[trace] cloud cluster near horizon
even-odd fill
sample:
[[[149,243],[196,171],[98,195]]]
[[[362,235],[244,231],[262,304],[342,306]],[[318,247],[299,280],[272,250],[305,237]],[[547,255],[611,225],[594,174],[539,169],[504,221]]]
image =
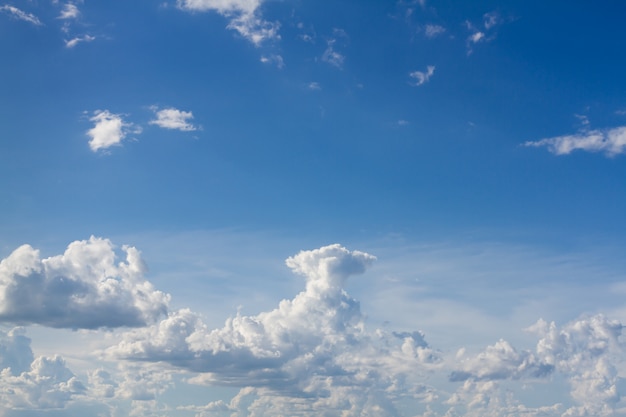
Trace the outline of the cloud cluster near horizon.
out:
[[[123,245],[121,262],[111,241],[94,237],[71,243],[63,254],[41,260],[37,251],[26,244],[0,262],[1,321],[7,324],[38,324],[42,326],[92,329],[136,326],[116,332],[113,344],[101,352],[105,360],[120,364],[117,371],[87,370],[87,382],[76,377],[61,356],[34,357],[23,328],[0,333],[0,397],[8,407],[65,409],[81,399],[108,404],[117,401],[131,401],[134,414],[159,407],[157,397],[171,387],[172,373],[187,374],[187,383],[238,388],[239,392],[231,399],[177,407],[182,411],[195,411],[198,415],[229,414],[256,416],[322,413],[328,416],[401,416],[401,403],[415,402],[420,410],[411,415],[426,417],[456,415],[477,416],[613,416],[623,408],[618,386],[626,365],[621,323],[601,315],[583,317],[561,326],[541,320],[526,330],[538,337],[534,349],[517,349],[504,339],[472,355],[462,349],[455,355],[432,347],[420,330],[399,331],[368,329],[359,302],[345,291],[346,280],[365,272],[375,260],[375,256],[336,244],[300,252],[284,261],[287,267],[304,278],[304,290],[291,299],[283,299],[276,308],[253,315],[238,314],[228,319],[222,328],[209,329],[201,315],[188,309],[168,310],[169,295],[156,291],[144,277],[145,268],[138,250]],[[514,382],[529,387],[554,383],[554,379],[567,381],[570,395],[569,403],[559,400],[536,407],[525,406],[509,388]]]

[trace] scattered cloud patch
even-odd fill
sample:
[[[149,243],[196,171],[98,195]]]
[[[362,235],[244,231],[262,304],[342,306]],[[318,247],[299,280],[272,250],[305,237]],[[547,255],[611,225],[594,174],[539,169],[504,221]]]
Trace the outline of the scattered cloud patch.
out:
[[[101,150],[105,150],[113,146],[119,145],[129,132],[136,133],[141,133],[141,129],[123,121],[121,115],[112,113],[107,110],[99,110],[94,112],[94,116],[89,119],[96,124],[86,133],[91,139],[89,142],[90,149],[94,152]]]
[[[189,122],[193,119],[193,115],[191,111],[182,111],[175,108],[168,108],[159,110],[155,105],[150,108],[155,112],[156,118],[148,123],[167,129],[186,131],[194,131],[199,128]]]
[[[337,51],[336,47],[339,39],[347,40],[348,36],[346,32],[342,29],[335,28],[333,31],[333,37],[327,40],[327,47],[322,55],[321,59],[325,62],[340,69],[342,68],[345,60],[345,56]]]
[[[473,49],[476,44],[489,42],[496,38],[495,28],[503,23],[503,20],[498,12],[493,12],[485,13],[483,16],[483,20],[482,25],[475,25],[469,21],[465,21],[465,26],[470,31],[470,35],[467,38],[466,42],[467,50],[467,54],[470,55],[473,53]]]
[[[261,18],[259,9],[262,2],[261,0],[177,0],[177,5],[180,9],[192,12],[201,12],[214,11],[225,17],[229,20],[228,28],[236,31],[242,36],[258,47],[262,42],[271,39],[280,39],[278,32],[280,25],[276,22],[269,22]]]
[[[27,22],[37,26],[42,26],[43,24],[38,17],[33,14],[25,12],[13,6],[8,5],[0,6],[0,10],[19,20]]]
[[[446,28],[442,26],[434,24],[427,24],[424,28],[424,33],[427,38],[434,38],[446,32]]]
[[[314,90],[314,91],[322,89],[321,88],[321,86],[319,82],[310,82],[307,86],[308,89],[310,90]]]
[[[88,240],[76,241],[70,244],[62,255],[41,259],[38,251],[28,245],[21,246],[0,262],[0,322],[19,324],[36,324],[57,328],[90,329],[126,326],[143,326],[156,320],[167,312],[169,295],[155,290],[149,282],[144,279],[145,267],[138,250],[124,245],[120,250],[126,259],[118,262],[114,246],[109,240],[92,237]]]
[[[70,19],[76,19],[80,16],[80,12],[78,8],[75,4],[71,3],[67,3],[65,4],[64,4],[60,14],[58,18],[61,19],[65,20]]]
[[[626,126],[602,130],[585,130],[573,135],[567,135],[550,138],[542,139],[538,141],[529,141],[524,143],[523,146],[530,147],[546,147],[548,150],[556,155],[566,155],[576,150],[581,150],[589,152],[601,152],[610,157],[615,156],[619,154],[626,153]]]
[[[409,73],[409,76],[415,80],[410,83],[415,86],[420,86],[428,82],[434,73],[436,67],[431,65],[427,66],[426,71],[416,71]]]
[[[271,54],[273,55],[266,56],[262,56],[260,59],[261,62],[265,64],[274,64],[277,68],[281,69],[285,66],[283,58],[281,55]]]
[[[72,39],[68,40],[65,41],[65,46],[68,48],[73,48],[80,43],[85,42],[85,43],[90,42],[96,39],[94,36],[86,35],[82,36],[79,36]]]

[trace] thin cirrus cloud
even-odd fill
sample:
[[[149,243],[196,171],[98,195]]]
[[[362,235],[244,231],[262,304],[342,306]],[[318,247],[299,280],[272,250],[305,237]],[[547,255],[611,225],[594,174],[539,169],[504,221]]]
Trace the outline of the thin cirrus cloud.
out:
[[[58,18],[61,19],[65,20],[70,19],[77,19],[80,15],[80,11],[76,5],[72,3],[68,3],[64,4],[60,14]]]
[[[263,19],[259,10],[262,0],[178,0],[177,5],[180,9],[191,12],[206,12],[211,11],[216,12],[230,20],[229,21],[228,28],[236,31],[242,36],[257,46],[267,40],[280,38],[278,32],[280,25],[276,22],[270,22]]]
[[[155,105],[150,108],[155,112],[156,118],[148,123],[167,129],[185,131],[194,131],[199,129],[190,122],[193,118],[193,113],[190,111],[183,111],[172,107],[159,110]]]
[[[91,42],[96,39],[94,36],[86,35],[82,36],[79,36],[65,41],[65,46],[68,48],[73,48],[79,44],[80,43],[86,43]]]
[[[167,312],[169,296],[155,289],[143,276],[145,269],[139,253],[135,248],[125,246],[120,249],[126,259],[118,262],[114,247],[110,240],[92,237],[88,240],[72,242],[62,255],[41,259],[38,251],[27,244],[19,247],[0,263],[0,322],[23,325],[37,324],[55,328],[91,329],[127,326],[143,326],[153,322]]]
[[[414,80],[410,83],[414,86],[420,86],[428,82],[434,73],[436,68],[435,66],[431,65],[426,67],[426,71],[415,71],[408,74]]]
[[[538,141],[527,141],[522,145],[528,147],[545,147],[552,153],[556,155],[566,155],[578,150],[590,152],[601,152],[610,158],[620,154],[626,153],[626,126],[616,127],[616,128],[601,130],[584,130],[576,134],[542,139]]]
[[[13,6],[8,5],[0,6],[0,10],[19,20],[27,22],[37,26],[42,26],[43,24],[38,17],[33,14],[25,12]]]

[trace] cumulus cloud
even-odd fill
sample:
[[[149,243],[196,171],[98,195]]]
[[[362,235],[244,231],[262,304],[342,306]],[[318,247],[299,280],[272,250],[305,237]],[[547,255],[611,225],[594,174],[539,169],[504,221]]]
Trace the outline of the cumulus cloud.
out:
[[[43,24],[38,17],[33,14],[25,12],[13,6],[8,5],[0,6],[0,10],[19,20],[27,22],[37,26],[42,26]]]
[[[626,152],[626,126],[623,126],[615,128],[602,130],[585,130],[573,135],[567,135],[550,138],[542,139],[538,141],[529,141],[524,143],[523,146],[532,147],[545,147],[551,152],[557,155],[566,155],[576,150],[581,150],[589,152],[601,152],[610,157],[612,157]]]
[[[142,129],[136,128],[131,124],[124,122],[121,115],[112,113],[107,110],[99,110],[94,112],[94,116],[89,119],[94,122],[95,126],[86,133],[91,139],[89,145],[92,151],[96,152],[100,150],[105,150],[113,146],[119,145],[129,132],[136,133],[140,133]]]
[[[23,329],[16,328],[6,333],[0,331],[0,415],[4,411],[15,409],[51,409],[62,408],[72,399],[85,393],[86,389],[84,385],[67,367],[64,359],[59,356],[48,357],[44,356],[34,358],[30,345],[30,339],[26,337]]]
[[[119,261],[113,245],[109,240],[93,237],[88,240],[72,242],[62,255],[41,259],[38,251],[28,245],[21,246],[0,262],[0,322],[23,324],[38,324],[55,328],[93,329],[102,327],[141,326],[153,322],[166,313],[170,296],[154,289],[151,283],[144,279],[145,268],[138,249],[127,246],[120,248],[126,259]]]
[[[209,330],[198,315],[186,309],[173,312],[165,319],[155,325],[126,333],[122,342],[107,351],[115,357],[139,361],[161,361],[200,373],[191,382],[237,387],[242,391],[228,404],[220,402],[189,409],[203,413],[218,410],[232,410],[245,397],[252,415],[294,414],[303,407],[329,410],[330,416],[339,410],[353,409],[351,416],[374,410],[392,411],[394,407],[386,391],[402,396],[399,387],[422,369],[438,361],[438,354],[430,348],[420,332],[392,333],[368,333],[364,327],[364,319],[357,301],[349,296],[343,288],[349,277],[364,272],[375,259],[372,255],[358,251],[351,251],[337,244],[309,251],[303,251],[286,260],[286,265],[305,278],[305,290],[290,300],[282,300],[276,309],[253,316],[237,315],[227,320],[223,328]],[[412,387],[406,391],[413,395],[416,388]]]
[[[228,28],[236,31],[245,38],[257,46],[266,40],[279,38],[279,24],[275,22],[269,22],[261,18],[259,9],[263,0],[177,0],[177,4],[180,9],[192,12],[201,12],[214,11],[224,16],[229,19]]]
[[[435,70],[435,66],[429,65],[425,71],[416,71],[409,73],[409,76],[415,80],[411,82],[413,86],[419,86],[424,84],[429,81]]]
[[[474,357],[466,358],[463,354],[459,355],[457,368],[450,376],[450,381],[465,381],[448,403],[454,404],[464,403],[468,408],[477,411],[478,415],[488,415],[485,410],[493,410],[495,415],[502,415],[502,410],[515,408],[511,401],[500,398],[498,381],[523,379],[527,381],[559,374],[569,382],[571,398],[576,403],[563,411],[563,405],[557,404],[540,410],[534,410],[535,415],[592,416],[613,416],[620,397],[617,386],[619,374],[616,364],[623,362],[624,347],[619,340],[624,326],[617,321],[608,319],[603,314],[572,321],[559,329],[556,324],[540,320],[527,330],[539,336],[535,350],[516,351],[508,342],[501,340]]]
[[[159,110],[157,107],[153,106],[151,109],[155,112],[157,118],[149,122],[162,128],[183,131],[194,131],[198,128],[189,122],[193,119],[193,115],[191,111],[182,111],[175,108],[168,108]]]

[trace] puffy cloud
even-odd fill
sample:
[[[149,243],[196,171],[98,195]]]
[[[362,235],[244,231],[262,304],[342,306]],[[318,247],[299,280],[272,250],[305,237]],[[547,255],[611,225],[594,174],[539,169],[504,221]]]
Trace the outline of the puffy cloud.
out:
[[[25,21],[34,25],[38,26],[42,26],[44,24],[36,16],[30,13],[25,12],[13,6],[8,5],[0,6],[0,10],[6,13],[19,20]]]
[[[194,131],[198,128],[189,122],[193,117],[192,111],[182,111],[175,108],[168,108],[160,110],[153,105],[152,109],[155,113],[157,118],[149,122],[150,123],[166,129],[171,129],[183,131]]]
[[[429,65],[426,70],[425,72],[420,71],[416,71],[409,73],[409,76],[414,79],[416,80],[412,82],[412,85],[417,86],[423,85],[424,84],[429,81],[431,76],[433,75],[435,70],[435,66]]]
[[[278,23],[274,23],[263,20],[260,16],[259,10],[262,0],[177,0],[178,7],[184,10],[195,12],[201,12],[214,11],[224,16],[230,20],[228,28],[234,30],[257,46],[266,40],[279,38],[278,31],[279,27]]]
[[[460,355],[456,370],[450,376],[451,381],[465,381],[447,403],[462,404],[479,415],[502,415],[503,410],[521,409],[520,405],[510,399],[502,398],[498,381],[522,379],[527,382],[539,378],[545,378],[553,374],[559,374],[569,382],[571,397],[576,404],[563,411],[564,406],[557,404],[533,411],[534,415],[592,416],[612,416],[620,399],[617,385],[620,376],[616,365],[623,362],[624,348],[619,339],[624,325],[599,315],[570,322],[559,329],[554,322],[550,323],[540,320],[527,330],[540,336],[535,351],[517,351],[507,342],[502,340],[470,359]],[[521,413],[512,415],[527,415]]]
[[[237,315],[227,320],[223,328],[209,330],[198,315],[188,310],[173,311],[167,318],[152,326],[127,332],[122,342],[107,351],[114,357],[140,361],[162,361],[200,373],[190,382],[242,388],[239,394],[230,404],[216,403],[193,410],[203,413],[237,408],[240,400],[249,405],[250,415],[298,414],[303,409],[327,409],[332,416],[340,410],[353,410],[345,415],[362,415],[363,410],[396,413],[388,393],[393,392],[392,396],[413,395],[423,387],[410,381],[422,370],[439,362],[438,354],[429,347],[420,332],[387,333],[382,331],[373,334],[366,331],[358,302],[347,294],[343,288],[348,277],[364,272],[376,257],[363,252],[349,250],[336,244],[309,251],[303,251],[287,259],[285,264],[306,280],[305,290],[290,300],[282,300],[276,309],[253,316]]]
[[[100,150],[105,150],[113,146],[119,145],[129,132],[133,125],[123,121],[121,115],[112,113],[107,110],[97,110],[89,120],[95,123],[94,127],[86,133],[91,139],[89,145],[92,151],[96,152]],[[140,133],[141,129],[132,129],[132,133]]]
[[[41,356],[34,359],[30,344],[30,339],[26,337],[23,329],[16,328],[6,333],[0,332],[0,415],[4,411],[17,408],[22,409],[47,409],[62,408],[74,397],[85,393],[86,388],[66,366],[64,359],[59,356],[49,357]]]
[[[327,41],[327,47],[321,57],[322,61],[329,63],[329,64],[338,68],[342,68],[345,60],[345,56],[336,50],[335,45],[338,39],[332,38]],[[339,33],[345,35],[345,32],[341,31]]]
[[[143,276],[145,269],[138,250],[124,245],[121,250],[125,255],[125,260],[118,262],[114,247],[110,241],[92,236],[89,240],[71,242],[64,254],[40,260],[39,252],[28,245],[21,246],[0,263],[0,321],[21,324],[37,324],[60,328],[89,328],[128,326],[142,326],[154,321],[167,311],[169,295],[156,290]]]
[[[604,130],[588,130],[582,131],[577,134],[561,136],[526,142],[522,145],[529,147],[546,147],[551,152],[557,155],[565,155],[577,150],[581,150],[589,152],[602,152],[607,156],[612,157],[626,152],[626,125],[620,127]]]
[[[467,29],[471,32],[466,41],[467,49],[467,54],[470,55],[473,53],[473,46],[479,43],[492,41],[496,37],[495,28],[503,23],[503,19],[496,11],[483,14],[483,21],[482,28],[476,26],[467,20],[465,23]]]

